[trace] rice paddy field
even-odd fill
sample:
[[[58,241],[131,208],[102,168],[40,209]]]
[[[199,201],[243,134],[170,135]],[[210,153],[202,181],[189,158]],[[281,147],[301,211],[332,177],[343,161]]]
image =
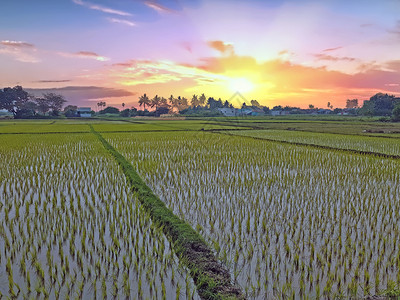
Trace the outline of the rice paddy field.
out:
[[[397,137],[365,136],[364,129],[374,127],[374,123],[324,121],[331,133],[317,132],[306,128],[320,128],[320,121],[306,121],[302,131],[284,130],[285,126],[291,128],[292,120],[280,120],[281,128],[259,128],[263,120],[205,120],[133,120],[129,122],[92,120],[26,122],[0,121],[0,296],[12,298],[60,298],[199,299],[199,293],[190,273],[174,250],[173,244],[142,206],[122,170],[92,132],[89,125],[132,165],[143,180],[174,214],[186,222],[201,235],[247,299],[308,299],[361,298],[374,295],[387,295],[399,293],[400,275],[400,173],[400,141]],[[344,131],[353,126],[351,134]]]
[[[198,298],[192,280],[184,268],[179,267],[179,262],[162,232],[153,225],[149,217],[138,202],[135,194],[129,189],[124,175],[107,152],[93,135],[74,135],[45,135],[39,136],[27,135],[23,137],[11,135],[1,136],[0,157],[1,166],[0,205],[0,295],[8,298],[63,299],[121,298],[150,299],[173,299]]]

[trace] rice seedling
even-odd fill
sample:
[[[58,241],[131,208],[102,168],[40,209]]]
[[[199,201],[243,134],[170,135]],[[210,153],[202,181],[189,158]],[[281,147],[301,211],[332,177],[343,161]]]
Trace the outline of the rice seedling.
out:
[[[164,292],[167,298],[174,298],[178,287],[186,284],[187,271],[178,265],[178,259],[161,231],[155,227],[130,187],[125,177],[115,161],[92,134],[60,135],[56,134],[40,135],[25,135],[22,141],[20,135],[11,135],[1,136],[0,154],[0,274],[7,274],[9,280],[1,280],[0,291],[4,297],[14,298],[22,295],[26,298],[56,298],[54,299],[109,297],[113,295],[120,297],[133,296],[139,285],[143,297],[151,298],[151,281],[156,280],[157,284],[164,282]],[[194,292],[194,299],[199,298],[194,287],[193,281],[189,279],[190,293]],[[183,297],[187,297],[185,291],[180,291]],[[171,273],[172,268],[174,272],[173,280]],[[92,286],[91,281],[97,282]]]
[[[398,243],[389,242],[400,240],[398,226],[400,219],[399,195],[400,163],[396,160],[332,150],[318,149],[234,136],[228,136],[203,132],[199,133],[187,132],[178,134],[166,132],[149,134],[141,133],[104,135],[111,144],[130,161],[145,181],[176,215],[180,215],[200,233],[226,263],[232,275],[247,293],[248,298],[281,297],[283,289],[287,297],[308,298],[332,297],[339,294],[344,296],[376,294],[386,286],[389,280],[397,280],[399,265],[395,255],[400,249]],[[371,144],[368,149],[377,150],[380,146]],[[381,141],[366,137],[377,144]],[[290,282],[291,290],[284,288]],[[330,142],[337,145],[336,139]]]
[[[264,138],[270,140],[282,141],[295,143],[316,145],[341,149],[352,150],[399,156],[400,152],[399,142],[398,139],[394,139],[378,137],[372,137],[349,135],[322,133],[281,130],[247,130],[245,131],[230,131],[229,134],[259,138]]]

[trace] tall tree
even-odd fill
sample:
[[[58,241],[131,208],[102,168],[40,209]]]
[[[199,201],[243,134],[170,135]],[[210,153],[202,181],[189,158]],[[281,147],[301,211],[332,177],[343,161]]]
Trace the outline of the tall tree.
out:
[[[359,107],[358,106],[358,99],[347,99],[346,102],[346,108],[350,109],[355,108]]]
[[[179,105],[177,97],[176,99],[172,94],[168,99],[170,107],[173,109],[175,108],[179,110]]]
[[[36,102],[38,111],[44,115],[50,110],[50,107],[49,102],[44,98],[39,98],[41,97],[37,98],[36,97],[35,102]]]
[[[191,105],[193,108],[199,106],[200,104],[199,100],[197,95],[193,95],[191,101]]]
[[[156,109],[160,106],[161,100],[161,99],[157,94],[152,100],[151,98],[151,102],[150,106],[153,108],[154,106]]]
[[[400,102],[398,103],[394,106],[394,108],[392,112],[392,120],[396,122],[399,122],[400,120]]]
[[[143,106],[143,110],[145,110],[146,106],[150,106],[151,102],[147,95],[145,94],[139,97],[139,106]]]
[[[160,107],[163,107],[170,108],[170,104],[169,106],[168,101],[166,98],[162,97],[160,101]]]
[[[204,93],[199,97],[199,105],[201,106],[205,106],[206,102],[206,97]]]
[[[10,112],[15,116],[19,110],[21,110],[26,102],[28,102],[31,98],[31,97],[26,91],[25,92],[21,86],[16,86],[12,88],[10,87],[4,88],[0,96],[0,109],[5,109]]]
[[[180,101],[179,109],[180,111],[188,108],[189,107],[188,100],[187,98],[183,97],[182,97]]]
[[[43,93],[43,98],[47,101],[49,108],[52,110],[53,114],[58,114],[58,112],[60,112],[65,102],[67,102],[63,96],[53,93],[45,93],[44,95]]]

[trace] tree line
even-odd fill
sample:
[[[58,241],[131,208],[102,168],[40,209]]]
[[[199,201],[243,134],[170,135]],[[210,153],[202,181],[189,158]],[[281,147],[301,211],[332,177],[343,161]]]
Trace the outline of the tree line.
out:
[[[59,116],[62,108],[66,100],[62,95],[51,93],[45,93],[40,97],[35,97],[27,92],[20,86],[16,86],[14,87],[7,87],[0,90],[0,109],[4,109],[13,114],[14,118],[33,118],[41,116]]]
[[[160,116],[161,114],[174,113],[178,113],[182,115],[211,116],[221,115],[219,108],[234,108],[233,104],[227,100],[223,101],[220,97],[217,101],[214,97],[207,97],[204,93],[200,95],[193,95],[190,100],[187,98],[180,96],[176,97],[172,95],[167,98],[156,95],[151,99],[146,93],[139,97],[138,105],[141,110],[137,110],[136,108],[129,109],[125,109],[120,112],[118,108],[110,106],[99,111],[99,114],[119,114],[122,116]],[[261,106],[257,100],[251,100],[249,104],[243,103],[241,107],[243,109],[253,109],[257,108],[265,112],[269,111],[269,107]],[[102,101],[97,103],[97,107],[105,107],[106,103]],[[122,108],[126,105],[122,102]],[[147,110],[150,108],[154,109],[151,111]]]
[[[175,97],[172,95],[167,98],[156,95],[151,99],[146,93],[139,97],[138,105],[143,110],[138,110],[134,107],[125,109],[125,103],[122,103],[122,111],[115,107],[110,106],[106,107],[106,102],[101,101],[96,104],[101,109],[98,114],[118,114],[123,117],[140,116],[158,116],[169,113],[177,113],[185,115],[210,116],[220,115],[219,108],[235,108],[228,100],[216,99],[212,97],[207,97],[204,93],[200,95],[193,95],[190,100],[182,96]],[[63,96],[53,93],[45,93],[38,97],[31,95],[20,86],[0,88],[0,110],[6,110],[13,114],[14,118],[32,118],[55,117],[60,115],[63,106],[67,101]],[[329,113],[338,114],[345,112],[353,115],[382,116],[387,120],[400,121],[400,99],[392,95],[381,93],[377,93],[368,100],[366,100],[360,108],[358,99],[347,99],[345,109],[334,108],[329,101],[327,105]],[[272,108],[272,111],[280,110],[289,113],[299,114],[304,113],[311,113],[319,109],[310,104],[308,109],[303,109],[288,106],[284,107],[279,105]],[[263,106],[256,100],[251,100],[249,104],[245,103],[241,105],[241,109],[257,109],[265,114],[269,114],[270,110],[268,106]],[[68,105],[64,109],[64,115],[67,117],[77,117],[77,106]],[[147,109],[152,107],[153,111]]]

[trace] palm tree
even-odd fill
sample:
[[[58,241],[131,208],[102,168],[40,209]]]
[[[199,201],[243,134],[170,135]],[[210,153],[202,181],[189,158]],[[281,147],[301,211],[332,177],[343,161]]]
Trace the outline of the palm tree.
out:
[[[191,101],[191,106],[193,107],[197,107],[199,105],[199,101],[197,95],[193,95]]]
[[[150,102],[151,104],[150,100],[146,94],[145,94],[139,97],[139,106],[142,106],[143,104],[143,110],[145,110],[146,105],[149,106],[150,106]]]
[[[204,93],[199,97],[199,104],[202,106],[204,106],[206,102],[206,97]]]
[[[160,106],[163,107],[167,107],[169,108],[170,106],[167,101],[169,101],[165,98],[163,96],[160,101]]]
[[[156,111],[157,109],[160,105],[161,101],[161,98],[157,95],[152,99],[151,100],[151,104],[150,104],[153,109],[154,105],[156,107]]]
[[[172,107],[174,107],[176,103],[176,100],[172,94],[168,99],[169,103]]]
[[[101,108],[101,107],[105,107],[106,106],[106,102],[102,101],[101,101],[97,103],[97,106]]]
[[[188,99],[184,97],[182,97],[180,102],[180,106],[179,108],[180,110],[187,109],[189,107],[188,103]]]

